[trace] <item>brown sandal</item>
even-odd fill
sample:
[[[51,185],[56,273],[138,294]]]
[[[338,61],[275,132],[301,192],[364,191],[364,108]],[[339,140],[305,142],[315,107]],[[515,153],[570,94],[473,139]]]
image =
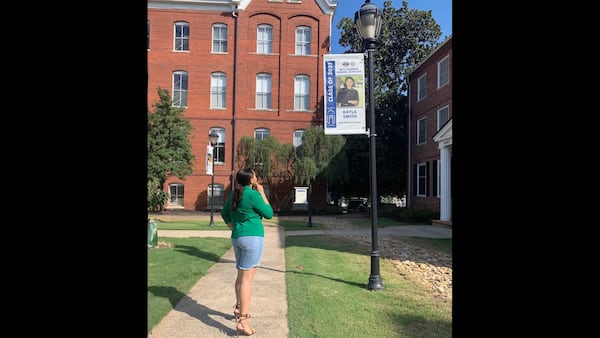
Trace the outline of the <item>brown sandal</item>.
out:
[[[233,308],[233,313],[236,320],[239,320],[241,312],[240,311],[240,304],[235,304]]]
[[[247,336],[251,336],[255,334],[256,330],[250,327],[251,328],[246,328],[242,322],[242,321],[247,320],[251,316],[248,314],[244,315],[240,315],[238,319],[236,329],[237,333],[237,337],[239,338],[240,335]]]

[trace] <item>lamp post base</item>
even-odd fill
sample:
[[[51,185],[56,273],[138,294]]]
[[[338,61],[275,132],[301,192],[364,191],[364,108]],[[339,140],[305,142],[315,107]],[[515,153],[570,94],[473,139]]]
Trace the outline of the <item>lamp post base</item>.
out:
[[[369,277],[369,281],[367,285],[367,290],[383,290],[384,288],[380,274],[379,263],[379,252],[375,250],[371,254],[371,272]]]
[[[383,290],[384,288],[383,284],[382,283],[381,276],[379,275],[372,275],[369,277],[369,281],[367,285],[367,289],[370,290]]]

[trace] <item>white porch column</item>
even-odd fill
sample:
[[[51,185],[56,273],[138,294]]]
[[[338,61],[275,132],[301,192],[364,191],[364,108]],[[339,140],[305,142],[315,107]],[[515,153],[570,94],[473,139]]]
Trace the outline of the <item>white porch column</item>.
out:
[[[440,146],[440,159],[441,163],[440,167],[441,173],[441,179],[440,214],[440,221],[450,221],[452,216],[451,213],[451,168],[450,162],[451,160],[451,143],[450,145]]]

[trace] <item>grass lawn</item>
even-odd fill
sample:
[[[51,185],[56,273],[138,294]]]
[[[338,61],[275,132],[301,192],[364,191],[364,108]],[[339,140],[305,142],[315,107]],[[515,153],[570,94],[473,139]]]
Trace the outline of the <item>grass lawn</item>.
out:
[[[286,274],[289,334],[289,338],[319,337],[452,337],[452,304],[435,298],[422,287],[400,272],[390,260],[380,258],[380,273],[385,290],[370,291],[366,288],[370,264],[370,251],[348,238],[317,235],[319,236],[286,236]],[[173,247],[148,249],[148,332],[189,292],[191,288],[206,272],[231,246],[230,238],[159,238],[159,242],[173,243]],[[215,219],[215,227],[208,227],[207,222],[198,220],[158,221],[158,229],[209,230],[228,230],[223,222]],[[411,244],[417,244],[428,250],[437,250],[451,254],[452,239],[428,239],[410,238]],[[285,230],[307,230],[306,221],[279,220],[275,217],[272,222],[283,226]],[[371,225],[369,220],[357,219],[355,224],[366,227]],[[378,222],[380,227],[398,225],[385,220]],[[313,229],[324,229],[324,225],[316,224],[313,219]]]
[[[431,296],[420,286],[401,275],[389,260],[380,259],[380,274],[385,290],[369,291],[366,287],[370,265],[370,257],[352,240],[336,237],[334,241],[330,236],[293,236],[286,238],[286,279],[288,298],[288,321],[291,338],[310,337],[452,337],[452,313],[451,303],[441,302]],[[428,240],[426,245],[435,246],[436,240]]]

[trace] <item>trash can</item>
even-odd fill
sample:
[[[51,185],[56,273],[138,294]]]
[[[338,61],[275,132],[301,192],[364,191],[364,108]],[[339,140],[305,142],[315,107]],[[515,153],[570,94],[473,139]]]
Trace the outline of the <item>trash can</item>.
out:
[[[158,243],[157,227],[157,223],[155,219],[149,219],[148,222],[148,241],[147,246],[150,247],[156,247]]]

